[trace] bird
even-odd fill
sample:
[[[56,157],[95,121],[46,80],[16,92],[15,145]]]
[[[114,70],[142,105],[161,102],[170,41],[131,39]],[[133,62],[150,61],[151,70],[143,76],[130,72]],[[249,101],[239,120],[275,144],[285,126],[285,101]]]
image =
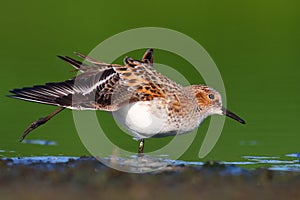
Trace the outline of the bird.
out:
[[[79,61],[68,56],[57,56],[72,66],[79,72],[78,75],[62,82],[54,82],[11,90],[9,97],[37,103],[59,106],[54,112],[31,123],[20,138],[21,142],[32,131],[41,125],[47,122],[56,115],[65,109],[82,110],[102,110],[110,113],[126,128],[127,128],[134,139],[139,140],[138,155],[143,155],[146,138],[155,138],[185,134],[190,132],[199,127],[204,119],[212,115],[225,115],[243,124],[247,123],[242,118],[223,107],[221,94],[216,90],[208,86],[202,84],[183,86],[170,79],[156,70],[154,67],[153,57],[154,51],[152,47],[144,53],[141,60],[137,60],[127,56],[123,59],[124,65],[105,63],[77,52],[73,52],[77,56],[87,62]]]

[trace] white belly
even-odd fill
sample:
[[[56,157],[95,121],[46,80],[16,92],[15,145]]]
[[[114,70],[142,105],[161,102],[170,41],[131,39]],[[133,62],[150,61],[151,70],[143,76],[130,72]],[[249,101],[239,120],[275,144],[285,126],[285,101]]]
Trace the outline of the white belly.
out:
[[[163,131],[166,125],[168,115],[166,109],[163,108],[159,109],[156,103],[146,101],[144,102],[139,102],[127,105],[121,108],[120,110],[113,112],[113,115],[116,120],[128,129],[129,129],[132,135],[137,138],[148,138],[160,133]]]

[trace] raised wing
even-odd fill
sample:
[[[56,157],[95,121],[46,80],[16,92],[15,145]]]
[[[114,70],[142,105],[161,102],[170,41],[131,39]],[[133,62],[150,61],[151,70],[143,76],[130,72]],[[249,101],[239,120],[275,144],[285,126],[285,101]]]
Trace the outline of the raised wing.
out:
[[[163,97],[163,93],[160,87],[150,82],[155,80],[155,74],[148,68],[152,68],[153,56],[153,50],[151,49],[144,54],[142,61],[134,60],[130,58],[125,59],[126,65],[124,66],[104,63],[78,53],[75,54],[85,59],[93,65],[88,65],[69,57],[58,56],[62,59],[67,62],[82,73],[74,78],[62,82],[50,83],[19,89],[15,89],[9,92],[14,93],[9,97],[40,103],[65,107],[72,109],[97,109],[111,111],[117,110],[121,106],[126,103],[142,100],[150,100],[156,97]],[[151,73],[152,74],[151,81],[150,79]]]
[[[100,70],[91,72],[83,73],[72,79],[62,82],[51,83],[47,83],[44,85],[40,85],[19,89],[15,89],[9,92],[14,93],[10,97],[34,102],[65,107],[73,109],[99,109],[95,102],[95,98],[97,98],[98,91],[105,87],[107,85],[114,85],[118,80],[118,76],[113,68],[109,68],[102,71]]]

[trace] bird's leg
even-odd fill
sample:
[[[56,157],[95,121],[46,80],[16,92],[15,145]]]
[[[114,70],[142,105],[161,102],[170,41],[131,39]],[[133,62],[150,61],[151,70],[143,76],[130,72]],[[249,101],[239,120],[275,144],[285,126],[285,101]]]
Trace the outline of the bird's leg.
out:
[[[145,142],[144,139],[141,139],[139,145],[138,151],[138,155],[139,157],[143,155],[144,145]]]
[[[27,135],[32,131],[41,125],[44,124],[57,114],[64,109],[64,107],[60,107],[60,108],[56,110],[49,115],[45,117],[43,117],[41,118],[36,121],[35,121],[29,125],[29,126],[24,132],[22,136],[19,141],[22,142]]]

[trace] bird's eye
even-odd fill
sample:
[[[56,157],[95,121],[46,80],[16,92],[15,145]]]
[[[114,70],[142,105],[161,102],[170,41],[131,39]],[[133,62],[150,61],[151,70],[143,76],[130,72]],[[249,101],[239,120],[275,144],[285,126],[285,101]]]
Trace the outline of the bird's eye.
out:
[[[215,98],[214,94],[210,94],[208,95],[209,99],[213,100]]]

